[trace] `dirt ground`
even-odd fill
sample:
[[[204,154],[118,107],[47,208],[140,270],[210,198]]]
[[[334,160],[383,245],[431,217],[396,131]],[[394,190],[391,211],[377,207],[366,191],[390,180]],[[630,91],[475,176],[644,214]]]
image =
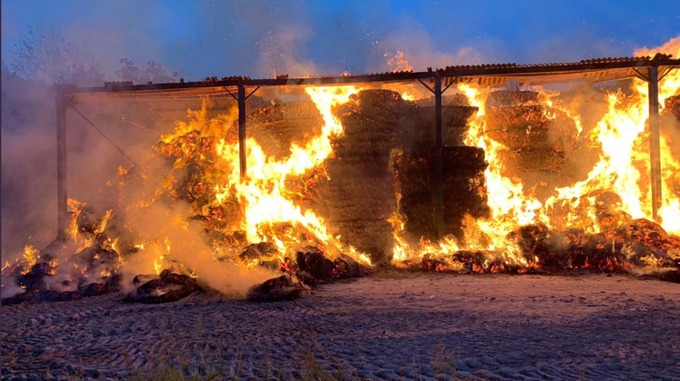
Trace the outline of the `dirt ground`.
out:
[[[200,378],[219,373],[223,379],[347,379],[351,380],[548,379],[659,379],[680,380],[680,284],[620,275],[538,276],[420,274],[388,271],[357,280],[323,286],[292,302],[256,303],[226,299],[216,294],[199,294],[175,303],[160,305],[122,304],[120,295],[109,295],[70,302],[3,306],[0,336],[2,379],[75,379],[99,378],[124,379],[171,370]]]

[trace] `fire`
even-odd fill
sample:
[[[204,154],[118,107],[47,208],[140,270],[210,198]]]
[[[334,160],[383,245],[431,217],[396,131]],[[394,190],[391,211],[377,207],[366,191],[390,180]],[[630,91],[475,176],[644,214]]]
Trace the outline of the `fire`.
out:
[[[606,93],[607,109],[593,127],[584,125],[584,119],[569,106],[554,98],[555,94],[536,88],[542,94],[539,98],[546,119],[557,123],[560,117],[567,121],[574,129],[565,132],[569,138],[588,139],[588,148],[599,152],[599,157],[582,180],[576,179],[571,185],[556,187],[548,198],[540,199],[507,167],[500,152],[508,152],[508,147],[490,137],[488,133],[486,105],[490,90],[461,83],[457,88],[478,111],[471,120],[464,144],[483,148],[489,165],[484,173],[491,218],[466,218],[464,240],[456,242],[447,237],[435,244],[421,240],[417,248],[409,245],[403,238],[404,223],[397,213],[390,220],[395,232],[395,245],[392,257],[395,263],[434,256],[446,262],[456,251],[480,250],[486,252],[487,258],[500,257],[508,264],[530,267],[538,263],[538,258],[525,258],[513,234],[520,226],[543,226],[547,229],[583,229],[587,235],[621,228],[624,223],[641,218],[652,220],[649,162],[649,147],[646,123],[649,116],[647,84],[635,79],[632,95],[621,91]],[[662,130],[661,145],[663,197],[657,220],[668,233],[680,233],[680,202],[676,184],[680,181],[680,162],[673,156],[667,139]],[[668,97],[680,94],[680,72],[674,69],[663,77],[659,85],[659,97],[662,104]],[[678,56],[680,52],[680,36],[658,50]],[[654,54],[657,50],[645,50],[635,54]],[[633,255],[630,249],[620,250],[629,256]],[[612,253],[617,251],[616,242],[612,241]]]
[[[548,200],[547,205],[551,206],[557,203],[564,204],[575,198],[579,198],[592,192],[605,189],[613,191],[621,197],[621,210],[627,213],[633,218],[641,218],[651,215],[651,208],[645,208],[641,201],[644,191],[639,187],[640,172],[633,161],[644,156],[639,143],[639,137],[644,129],[644,122],[647,118],[645,104],[641,102],[632,102],[624,97],[621,93],[613,93],[608,95],[608,109],[606,114],[597,124],[591,137],[600,146],[602,151],[599,162],[593,168],[586,179],[569,187],[556,189],[557,196]],[[585,220],[595,225],[589,227],[594,233],[602,230],[595,220]]]
[[[238,145],[222,139],[218,143],[216,149],[220,158],[231,165],[232,171],[225,179],[225,183],[215,186],[216,199],[218,203],[227,202],[233,192],[243,209],[243,219],[240,227],[245,231],[248,242],[270,242],[275,244],[281,253],[286,253],[308,240],[341,252],[349,253],[338,240],[328,232],[325,222],[311,210],[304,210],[293,201],[295,194],[287,187],[291,181],[322,165],[325,160],[332,155],[331,139],[343,135],[342,125],[332,111],[333,107],[348,100],[350,95],[360,90],[352,86],[345,87],[307,87],[306,91],[313,101],[321,115],[324,122],[320,135],[312,138],[303,145],[293,144],[290,148],[290,155],[282,159],[268,157],[255,139],[247,139],[247,159],[248,177],[242,181],[238,168]],[[288,224],[292,229],[281,229],[281,224]],[[367,256],[360,256],[355,259],[365,261]],[[300,235],[300,230],[308,233]]]
[[[393,72],[404,71],[413,71],[413,68],[409,62],[404,56],[404,51],[399,50],[392,56],[388,53],[383,54],[387,59],[387,65]]]
[[[23,275],[27,274],[36,263],[40,256],[39,251],[37,248],[31,245],[25,245],[23,255],[23,264],[24,262],[23,268],[21,272]]]
[[[454,89],[467,100],[466,109],[476,108],[463,137],[464,148],[478,147],[483,155],[475,156],[486,166],[480,166],[478,177],[467,177],[470,192],[485,193],[485,217],[463,216],[461,223],[462,236],[446,235],[438,240],[407,236],[407,213],[378,211],[380,223],[388,222],[387,238],[393,238],[391,261],[395,267],[406,267],[418,263],[424,268],[439,271],[526,271],[543,266],[540,250],[526,251],[527,245],[550,238],[560,246],[587,245],[604,258],[584,256],[570,259],[566,267],[589,267],[604,270],[625,268],[620,262],[637,255],[635,245],[621,238],[621,231],[647,239],[656,232],[644,223],[630,224],[637,219],[652,220],[650,182],[647,84],[636,79],[629,90],[608,88],[601,95],[602,110],[590,118],[580,114],[580,106],[564,100],[561,94],[534,87],[525,92],[539,95],[519,102],[527,111],[525,131],[521,131],[518,141],[531,147],[511,147],[510,132],[493,125],[493,118],[503,118],[515,108],[493,104],[493,90],[460,83]],[[266,142],[249,134],[246,143],[246,175],[241,174],[239,146],[235,131],[237,115],[235,107],[215,117],[208,113],[207,100],[200,110],[189,110],[187,122],[178,122],[172,132],[162,136],[151,159],[169,163],[169,172],[157,177],[140,169],[118,167],[121,214],[108,210],[96,220],[86,202],[67,200],[71,219],[66,232],[73,244],[74,256],[87,257],[90,263],[72,263],[74,270],[84,276],[91,272],[101,277],[112,277],[119,267],[130,264],[160,275],[164,269],[182,267],[182,255],[209,256],[212,261],[239,265],[239,270],[255,271],[265,260],[240,254],[251,244],[267,244],[267,264],[286,268],[297,249],[309,245],[318,247],[331,258],[345,254],[360,263],[370,265],[369,253],[360,252],[334,233],[334,227],[309,203],[318,184],[330,180],[331,159],[342,160],[340,150],[335,158],[334,147],[342,143],[345,132],[337,111],[364,88],[352,86],[306,87],[299,96],[312,100],[323,122],[313,135],[310,131],[281,154],[271,155]],[[579,156],[592,153],[592,162],[565,184],[547,186],[547,181],[531,181],[512,164],[512,156],[534,148],[530,139],[545,132],[547,124],[559,126],[560,135],[544,156],[562,159],[571,140],[584,143],[569,154]],[[662,197],[657,220],[665,231],[680,235],[680,161],[674,156],[669,137],[661,133]],[[402,95],[390,97],[409,111],[422,111],[429,100],[415,102],[432,95],[416,85],[399,83],[381,86]],[[680,69],[663,75],[659,88],[660,103],[680,93]],[[27,274],[41,256],[36,248],[26,245],[22,262],[13,264]],[[388,187],[396,173],[392,158],[407,149],[389,140]],[[413,70],[400,50],[387,64],[394,71]],[[116,219],[125,214],[136,217],[146,230],[138,232]],[[680,56],[680,36],[659,49]],[[103,253],[119,255],[112,268],[94,267],[104,262]],[[136,182],[144,186],[144,192],[129,197],[124,190]],[[638,261],[651,266],[661,262],[656,256],[639,254]],[[200,231],[200,248],[193,248],[193,242],[183,233]],[[395,191],[396,205],[409,195]],[[122,254],[138,255],[128,262]],[[588,242],[588,235],[597,235],[598,239]],[[183,269],[195,276],[193,267]],[[643,55],[657,50],[640,50]],[[109,236],[111,230],[122,236]],[[7,262],[2,272],[13,265]]]

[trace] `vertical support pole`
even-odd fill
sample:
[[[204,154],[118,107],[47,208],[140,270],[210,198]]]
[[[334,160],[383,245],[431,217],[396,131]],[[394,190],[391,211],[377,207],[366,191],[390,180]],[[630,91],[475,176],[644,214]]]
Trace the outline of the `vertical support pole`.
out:
[[[68,223],[67,188],[67,173],[66,169],[67,163],[66,134],[66,117],[67,95],[57,90],[56,99],[57,145],[57,230],[57,239],[64,241],[68,238],[66,231]]]
[[[443,187],[443,142],[442,119],[442,77],[438,75],[434,77],[435,113],[436,111],[435,121],[436,134],[435,147],[435,214],[437,230],[437,234],[440,239],[444,236],[444,226]]]
[[[648,96],[649,98],[649,117],[650,139],[650,161],[651,183],[652,205],[652,216],[655,221],[658,217],[658,211],[661,205],[662,195],[661,169],[660,146],[659,117],[658,82],[658,67],[653,66],[649,68]]]
[[[238,107],[239,129],[239,154],[240,174],[241,180],[245,180],[247,175],[246,144],[246,110],[245,103],[246,99],[245,90],[245,85],[239,83],[237,97]]]

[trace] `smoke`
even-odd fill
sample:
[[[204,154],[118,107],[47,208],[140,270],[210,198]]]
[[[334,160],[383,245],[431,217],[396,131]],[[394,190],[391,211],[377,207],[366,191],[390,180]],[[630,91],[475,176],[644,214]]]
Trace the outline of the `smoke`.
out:
[[[298,27],[293,26],[285,29],[275,31],[269,34],[261,43],[260,64],[259,73],[270,71],[269,77],[275,77],[276,75],[285,74],[296,77],[300,77],[308,75],[316,75],[321,72],[316,64],[302,55],[302,45],[309,41],[311,34],[311,30],[302,26]]]
[[[1,227],[2,257],[4,261],[13,260],[21,256],[24,245],[31,244],[42,248],[56,236],[56,164],[55,102],[51,92],[44,86],[32,81],[25,80],[9,75],[3,70],[2,87],[2,137],[1,141],[2,173],[2,195],[0,199],[2,207],[2,222]]]
[[[156,203],[148,208],[136,208],[134,212],[126,215],[126,225],[133,234],[147,242],[161,242],[166,246],[166,258],[159,261],[157,248],[149,247],[142,249],[126,258],[126,262],[121,269],[123,276],[123,285],[130,285],[133,277],[140,274],[155,274],[154,263],[158,260],[165,268],[170,264],[178,271],[181,267],[197,275],[199,280],[227,295],[244,296],[247,290],[254,285],[278,275],[273,271],[262,268],[245,269],[231,258],[216,261],[214,250],[207,244],[202,232],[204,228],[199,222],[186,220],[186,215],[190,214],[189,205],[181,203],[170,205]]]

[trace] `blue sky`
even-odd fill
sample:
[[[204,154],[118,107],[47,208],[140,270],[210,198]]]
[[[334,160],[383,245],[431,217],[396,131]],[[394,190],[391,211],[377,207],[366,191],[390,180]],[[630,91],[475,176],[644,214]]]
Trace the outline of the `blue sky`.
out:
[[[56,30],[69,40],[87,47],[111,76],[119,66],[119,58],[128,58],[141,66],[152,59],[192,80],[211,76],[248,75],[254,77],[266,77],[284,72],[293,75],[316,74],[362,73],[388,70],[386,63],[388,57],[401,50],[416,70],[458,64],[507,62],[530,63],[569,61],[598,57],[630,56],[636,48],[658,46],[680,34],[680,8],[673,1],[581,0],[522,0],[426,1],[350,0],[346,1],[186,0],[2,0],[2,61],[9,64],[13,59],[12,42],[22,38],[30,26],[38,30]]]

